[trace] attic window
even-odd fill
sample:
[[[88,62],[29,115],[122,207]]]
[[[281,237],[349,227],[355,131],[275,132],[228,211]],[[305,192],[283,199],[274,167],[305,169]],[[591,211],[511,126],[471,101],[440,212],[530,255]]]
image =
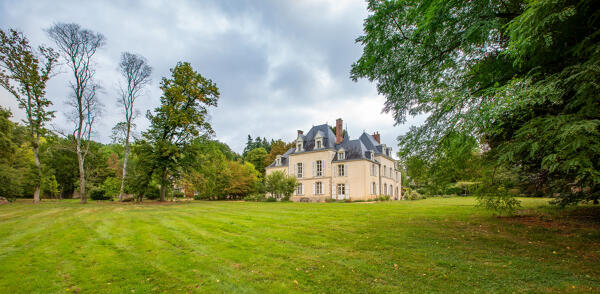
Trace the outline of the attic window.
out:
[[[276,166],[280,166],[281,164],[281,155],[278,155],[276,159]]]
[[[345,151],[342,150],[338,152],[338,160],[344,160],[345,158]]]
[[[321,132],[322,131],[318,131],[315,137],[315,149],[319,149],[323,148],[323,136]]]
[[[298,152],[303,150],[303,146],[302,142],[298,142],[296,146],[296,151]]]

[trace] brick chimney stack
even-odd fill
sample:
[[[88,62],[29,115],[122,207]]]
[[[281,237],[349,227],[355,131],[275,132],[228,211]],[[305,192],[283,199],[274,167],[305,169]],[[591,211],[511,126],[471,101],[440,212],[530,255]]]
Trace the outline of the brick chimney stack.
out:
[[[340,144],[343,140],[343,120],[340,118],[339,117],[336,121],[336,144]]]
[[[380,136],[379,132],[374,132],[376,133],[372,133],[374,134],[372,135],[375,140],[377,141],[377,143],[381,144],[380,140]]]

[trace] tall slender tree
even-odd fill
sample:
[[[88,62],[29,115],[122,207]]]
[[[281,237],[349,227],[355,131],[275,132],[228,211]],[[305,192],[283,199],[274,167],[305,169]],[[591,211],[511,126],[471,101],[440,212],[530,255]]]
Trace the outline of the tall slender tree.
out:
[[[78,160],[80,185],[80,191],[81,203],[87,203],[85,168],[84,167],[85,159],[89,150],[90,139],[93,125],[100,112],[101,105],[95,93],[99,90],[99,85],[94,82],[95,69],[93,61],[93,57],[99,48],[105,45],[105,38],[102,34],[81,28],[78,24],[70,23],[57,23],[46,31],[50,37],[58,47],[58,51],[72,71],[74,80],[69,84],[72,90],[71,99],[68,104],[74,108],[73,119],[75,125],[73,136],[75,141]]]
[[[123,200],[128,159],[130,151],[130,139],[133,122],[138,114],[134,107],[135,101],[141,93],[142,89],[151,82],[151,77],[152,69],[148,64],[147,60],[142,56],[126,52],[121,53],[121,61],[119,65],[119,70],[125,81],[125,84],[121,86],[118,103],[123,106],[123,111],[125,115],[123,138],[124,140],[124,153],[123,170],[119,195],[119,201]]]
[[[46,91],[46,85],[56,64],[58,56],[51,48],[40,46],[36,52],[31,47],[26,37],[16,30],[11,29],[7,32],[0,30],[0,84],[14,96],[18,102],[20,108],[24,109],[26,116],[24,122],[28,130],[28,136],[33,151],[37,172],[37,176],[33,199],[33,203],[39,203],[42,178],[42,170],[39,153],[40,139],[45,130],[44,126],[53,116],[53,112],[47,109],[53,103],[45,97]]]

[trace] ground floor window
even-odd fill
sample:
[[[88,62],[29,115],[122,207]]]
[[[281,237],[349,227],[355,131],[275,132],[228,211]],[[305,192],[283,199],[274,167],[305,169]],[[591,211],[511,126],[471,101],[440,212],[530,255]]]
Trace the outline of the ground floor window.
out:
[[[298,183],[296,189],[296,195],[303,195],[303,185],[302,183]]]
[[[322,182],[316,182],[315,185],[315,194],[319,195],[322,194],[323,194],[323,186]]]
[[[373,182],[371,184],[371,195],[375,195],[376,193],[376,184],[377,183]]]
[[[386,195],[387,195],[387,184],[384,184],[383,194]]]
[[[337,184],[337,194],[340,195],[345,195],[346,193],[346,189],[345,184]]]

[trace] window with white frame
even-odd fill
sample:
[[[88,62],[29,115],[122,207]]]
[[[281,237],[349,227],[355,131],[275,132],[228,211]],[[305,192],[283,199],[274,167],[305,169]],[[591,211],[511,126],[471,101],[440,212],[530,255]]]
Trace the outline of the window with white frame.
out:
[[[377,183],[373,182],[371,184],[371,195],[375,195],[376,193],[376,184]]]
[[[323,194],[323,186],[322,182],[316,182],[315,185],[315,193],[316,195],[320,195]]]
[[[345,151],[339,151],[338,154],[338,160],[344,160],[345,158]]]
[[[303,164],[301,163],[297,163],[297,171],[296,169],[297,174],[297,178],[302,178],[303,176]]]
[[[385,177],[387,173],[387,167],[385,164],[383,167],[383,173],[384,171],[383,176]]]
[[[346,188],[345,184],[337,184],[337,195],[346,195]]]
[[[371,165],[370,175],[372,176],[376,176],[375,172],[376,166],[373,162]]]
[[[384,188],[383,193],[385,195],[387,195],[387,184],[384,184]]]
[[[296,189],[296,195],[301,195],[305,194],[303,192],[303,185],[302,183],[298,183]]]
[[[393,178],[393,171],[391,166],[389,169],[389,177],[392,178]]]
[[[321,139],[317,139],[316,142],[316,149],[321,149],[322,147],[322,141]]]
[[[337,175],[340,176],[345,176],[345,165],[343,164],[341,164],[337,166],[338,171]]]
[[[323,161],[321,160],[317,160],[316,163],[316,176],[319,177],[323,175]]]
[[[303,146],[302,142],[298,142],[296,148],[296,152],[299,152],[303,150]]]
[[[281,164],[281,155],[278,155],[276,159],[276,166],[280,166]]]

